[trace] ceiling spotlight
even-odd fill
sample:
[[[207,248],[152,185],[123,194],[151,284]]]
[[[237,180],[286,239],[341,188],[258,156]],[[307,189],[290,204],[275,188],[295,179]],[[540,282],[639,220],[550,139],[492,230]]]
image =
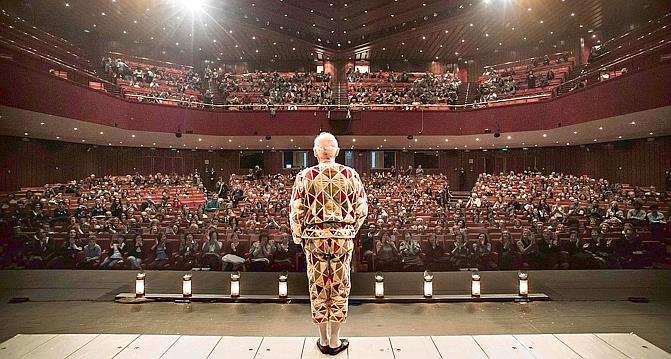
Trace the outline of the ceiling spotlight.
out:
[[[196,12],[201,11],[203,10],[204,0],[173,0],[174,4],[179,7],[183,9],[187,10],[193,13]]]

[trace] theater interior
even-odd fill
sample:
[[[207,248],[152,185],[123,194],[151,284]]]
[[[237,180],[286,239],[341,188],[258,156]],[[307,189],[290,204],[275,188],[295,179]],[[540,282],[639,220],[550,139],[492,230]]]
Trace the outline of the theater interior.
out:
[[[671,34],[671,2],[664,0],[5,0],[0,3],[0,317],[0,358],[392,358],[671,358]],[[347,261],[349,311],[341,333],[350,345],[339,352],[314,345],[319,333],[309,317],[316,298],[308,238],[297,236],[297,187],[324,164],[318,139],[325,133],[335,135],[337,151],[331,159],[362,184],[366,206]],[[346,223],[342,216],[323,223]]]

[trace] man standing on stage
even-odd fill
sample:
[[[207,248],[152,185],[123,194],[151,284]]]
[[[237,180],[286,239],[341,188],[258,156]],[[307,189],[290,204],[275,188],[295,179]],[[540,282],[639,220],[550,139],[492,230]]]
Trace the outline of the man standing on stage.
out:
[[[324,132],[315,137],[313,151],[320,164],[302,171],[298,174],[292,191],[290,221],[294,243],[303,244],[306,257],[313,322],[319,327],[320,336],[317,345],[322,353],[335,355],[347,349],[349,342],[339,338],[340,326],[347,318],[348,300],[351,286],[350,277],[350,268],[354,245],[353,239],[366,218],[368,210],[366,193],[358,173],[353,169],[335,162],[339,149],[337,140],[332,134]]]

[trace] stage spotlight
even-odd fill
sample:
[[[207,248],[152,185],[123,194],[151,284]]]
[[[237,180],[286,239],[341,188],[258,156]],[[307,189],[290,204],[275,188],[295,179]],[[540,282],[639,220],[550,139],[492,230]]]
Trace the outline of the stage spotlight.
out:
[[[528,297],[529,292],[528,273],[525,271],[520,271],[518,272],[519,284],[519,295],[522,297]]]
[[[472,280],[471,285],[471,295],[474,297],[480,297],[481,291],[480,280],[480,276],[478,271],[473,271],[471,277]]]
[[[432,282],[433,278],[433,274],[430,270],[426,270],[423,275],[424,281],[424,288],[423,293],[424,291],[424,297],[428,298],[432,297],[433,291],[433,287]]]
[[[201,11],[203,10],[204,0],[172,0],[175,5],[192,12],[196,12]]]
[[[384,296],[384,277],[382,273],[378,271],[375,275],[375,297],[378,298],[383,298]]]
[[[142,272],[138,273],[137,273],[136,277],[135,286],[135,293],[136,297],[143,297],[145,294],[145,276],[146,274]]]
[[[412,135],[408,135],[407,138],[409,140],[413,140],[414,136]]]
[[[287,298],[288,294],[288,285],[287,281],[288,277],[288,271],[284,271],[280,274],[279,279],[279,288],[278,290],[280,299],[281,298]]]
[[[231,274],[231,281],[230,296],[233,297],[239,297],[240,295],[240,281],[239,283],[240,276],[240,272],[234,272],[232,273]]]
[[[183,277],[183,297],[187,298],[192,296],[192,283],[191,278],[192,280],[192,275],[190,274],[185,274]]]

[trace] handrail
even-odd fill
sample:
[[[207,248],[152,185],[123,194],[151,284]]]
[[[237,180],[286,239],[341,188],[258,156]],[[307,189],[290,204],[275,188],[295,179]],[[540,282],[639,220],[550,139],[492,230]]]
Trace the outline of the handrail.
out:
[[[26,54],[54,64],[65,68],[81,75],[99,82],[115,86],[117,85],[101,78],[94,73],[74,67],[64,62],[58,58],[54,57],[50,55],[43,55],[34,51],[36,50],[32,48],[27,48],[18,44],[13,40],[0,37],[0,43],[3,43],[5,46],[12,47],[17,51],[22,52]]]
[[[148,61],[162,64],[164,65],[149,64],[147,65],[159,66],[163,66],[175,68],[182,67],[189,69],[193,69],[194,67],[190,65],[186,65],[178,64],[166,61],[159,60],[143,57],[141,56],[129,55],[117,52],[107,51],[106,54],[112,55],[116,57],[125,58],[123,59],[131,60],[135,59],[141,61]]]
[[[506,62],[498,64],[490,65],[486,65],[482,67],[489,67],[494,68],[505,65],[509,66],[513,64],[519,64],[521,65],[528,61],[536,59],[541,57],[535,56],[537,57],[532,57],[525,59]],[[564,52],[560,52],[552,54],[548,54],[549,57],[555,57],[555,59],[558,55],[562,55],[567,54],[573,55],[573,51],[562,51]]]
[[[542,93],[544,94],[516,97],[484,102],[455,105],[441,104],[422,104],[418,105],[408,104],[350,104],[342,105],[316,104],[312,105],[298,104],[276,104],[272,105],[264,104],[241,104],[229,105],[208,104],[201,102],[157,97],[135,94],[126,94],[125,96],[129,98],[135,98],[139,101],[144,100],[154,100],[162,102],[169,102],[181,104],[187,107],[197,107],[206,109],[251,107],[252,109],[265,110],[269,110],[274,109],[279,110],[293,108],[297,110],[304,108],[311,110],[315,108],[351,110],[366,110],[377,107],[382,108],[421,109],[440,108],[467,109],[476,106],[480,106],[485,107],[490,104],[511,102],[536,99],[543,99],[551,97],[552,93]]]
[[[567,84],[574,83],[577,81],[581,81],[596,74],[606,68],[608,68],[640,56],[644,54],[649,52],[653,52],[658,49],[662,47],[667,46],[671,43],[671,41],[662,40],[658,44],[653,46],[646,49],[641,50],[636,53],[632,54],[631,53],[620,57],[608,63],[599,66],[593,69],[588,72],[577,77],[573,79],[564,82],[559,86],[563,87]]]
[[[68,40],[59,36],[54,35],[33,25],[25,25],[28,26],[32,29],[44,34],[59,42],[63,43],[68,46],[78,51],[85,52],[82,48],[78,47]],[[13,16],[6,12],[3,8],[2,15],[4,15],[10,19],[10,21],[14,21]],[[81,56],[75,53],[72,53],[75,57],[82,58],[90,63],[90,60],[83,56]],[[15,19],[25,24],[27,20],[17,16]]]

